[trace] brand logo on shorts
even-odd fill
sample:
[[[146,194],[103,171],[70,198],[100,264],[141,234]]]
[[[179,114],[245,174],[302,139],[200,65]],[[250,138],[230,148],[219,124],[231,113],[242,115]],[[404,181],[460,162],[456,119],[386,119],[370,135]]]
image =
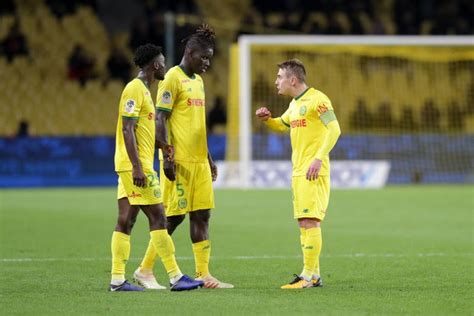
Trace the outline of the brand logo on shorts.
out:
[[[179,198],[178,204],[179,208],[183,209],[184,208],[187,206],[187,200],[185,198],[181,198],[180,200]]]
[[[157,189],[158,190],[154,190],[154,195],[155,197],[160,198],[161,196],[161,190]]]
[[[128,196],[129,198],[133,198],[142,197],[142,195],[138,193],[135,193],[133,190],[132,193],[129,195]]]
[[[304,208],[303,213],[308,213],[309,211],[309,209],[305,209]]]

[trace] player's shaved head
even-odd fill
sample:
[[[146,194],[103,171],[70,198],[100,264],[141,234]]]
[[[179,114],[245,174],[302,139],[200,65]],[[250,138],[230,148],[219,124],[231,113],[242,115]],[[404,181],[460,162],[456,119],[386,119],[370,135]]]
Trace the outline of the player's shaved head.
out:
[[[300,60],[296,59],[292,59],[288,60],[278,64],[279,69],[287,70],[286,71],[288,76],[294,75],[298,80],[300,83],[304,83],[306,74],[305,68],[303,64]]]

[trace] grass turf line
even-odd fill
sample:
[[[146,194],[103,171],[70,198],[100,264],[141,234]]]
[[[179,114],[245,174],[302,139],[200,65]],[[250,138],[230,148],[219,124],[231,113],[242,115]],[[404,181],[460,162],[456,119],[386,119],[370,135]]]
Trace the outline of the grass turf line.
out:
[[[473,314],[474,308],[471,301],[474,281],[472,248],[473,209],[472,186],[417,186],[411,187],[391,187],[381,190],[338,190],[332,192],[330,207],[323,228],[323,254],[321,262],[325,288],[289,292],[278,289],[280,285],[290,280],[293,273],[300,273],[302,266],[300,255],[298,229],[292,216],[291,194],[288,190],[265,191],[216,190],[216,210],[212,212],[211,229],[212,251],[211,272],[217,277],[237,285],[233,290],[202,290],[184,293],[173,293],[166,291],[139,293],[107,293],[110,264],[108,260],[86,261],[1,262],[0,303],[9,314],[100,314],[153,313],[180,314],[184,313],[205,314],[293,314],[297,313],[352,314],[404,313],[415,314]],[[0,190],[0,258],[110,258],[110,239],[117,213],[114,188],[94,188],[90,189]],[[132,235],[132,259],[127,267],[127,275],[131,276],[145,250],[149,237],[145,218],[141,214]],[[179,257],[192,257],[187,220],[173,236]],[[183,272],[193,274],[193,260],[179,260]],[[168,281],[161,265],[157,262],[155,270],[160,284]],[[236,256],[282,256],[275,259],[237,260]],[[418,255],[442,253],[435,257]],[[347,256],[359,253],[366,256]]]

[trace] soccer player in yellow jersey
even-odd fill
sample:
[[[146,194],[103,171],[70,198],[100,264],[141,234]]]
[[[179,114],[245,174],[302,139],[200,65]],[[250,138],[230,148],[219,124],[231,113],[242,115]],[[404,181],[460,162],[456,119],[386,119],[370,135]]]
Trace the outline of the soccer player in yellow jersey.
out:
[[[185,40],[185,52],[180,64],[170,69],[166,74],[165,78],[159,85],[157,100],[157,142],[165,145],[169,144],[174,147],[174,159],[170,159],[167,153],[162,151],[163,155],[160,171],[160,177],[163,190],[163,199],[168,221],[168,231],[171,235],[189,212],[190,220],[190,232],[195,261],[196,279],[203,281],[206,288],[233,288],[233,285],[219,281],[209,273],[209,263],[211,248],[208,229],[210,216],[210,209],[214,207],[214,197],[212,183],[217,177],[217,169],[208,151],[206,134],[205,109],[205,97],[203,80],[199,74],[204,73],[209,68],[214,48],[214,32],[208,25],[203,25]],[[156,254],[155,249],[150,242],[144,258],[136,274],[151,277]]]
[[[174,244],[166,229],[167,223],[163,207],[158,177],[153,167],[155,144],[155,107],[149,91],[149,85],[156,79],[163,79],[166,69],[162,52],[160,47],[150,44],[138,47],[134,57],[134,62],[140,69],[138,76],[125,86],[120,101],[116,136],[115,169],[118,175],[118,192],[117,196],[119,212],[116,226],[112,236],[111,248],[112,254],[112,276],[109,291],[143,291],[143,288],[130,284],[125,278],[125,266],[130,254],[130,236],[134,219],[140,207],[148,218],[150,230],[151,243],[162,262],[170,278],[171,290],[174,291],[195,289],[203,286],[203,282],[194,280],[182,274],[176,262]],[[168,154],[172,154],[172,146],[162,146]]]
[[[328,205],[330,188],[330,176],[329,153],[336,143],[341,131],[330,100],[325,94],[313,88],[308,87],[305,82],[305,67],[297,58],[278,64],[279,69],[275,83],[279,94],[294,97],[287,110],[279,118],[272,118],[271,112],[265,107],[259,108],[256,112],[256,116],[274,131],[290,131],[290,135],[292,147],[292,183],[294,218],[297,219],[300,230],[304,261],[303,271],[290,283],[282,286],[283,289],[295,289],[322,286],[319,268],[319,258],[322,246],[321,225],[326,213]]]

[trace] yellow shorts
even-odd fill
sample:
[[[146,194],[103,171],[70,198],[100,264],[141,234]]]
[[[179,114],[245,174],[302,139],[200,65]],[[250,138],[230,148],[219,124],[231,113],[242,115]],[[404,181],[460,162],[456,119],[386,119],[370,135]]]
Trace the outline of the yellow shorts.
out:
[[[165,176],[161,163],[160,170],[161,187],[163,194],[163,203],[167,216],[183,215],[192,211],[208,209],[214,208],[214,196],[212,184],[212,177],[209,164],[208,162],[202,163],[186,162],[176,161],[176,181],[171,181]]]
[[[324,219],[328,205],[330,192],[330,180],[329,176],[318,176],[317,180],[307,181],[305,176],[292,177],[293,207],[294,205],[294,218],[315,218],[322,221]]]
[[[153,170],[151,171],[144,171],[147,178],[147,186],[143,188],[137,187],[133,183],[132,171],[117,172],[119,177],[118,182],[118,188],[117,199],[121,199],[127,197],[130,204],[133,205],[151,205],[158,204],[162,203],[160,184],[159,179],[156,172]]]

